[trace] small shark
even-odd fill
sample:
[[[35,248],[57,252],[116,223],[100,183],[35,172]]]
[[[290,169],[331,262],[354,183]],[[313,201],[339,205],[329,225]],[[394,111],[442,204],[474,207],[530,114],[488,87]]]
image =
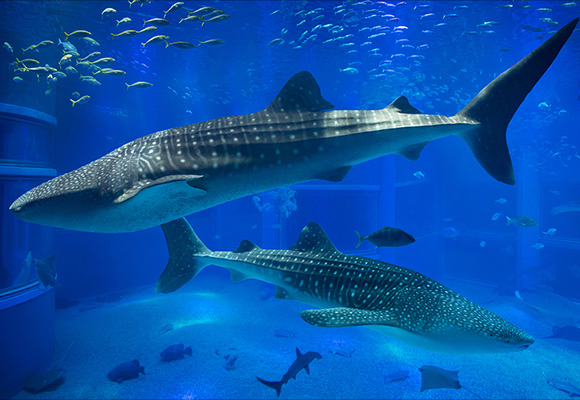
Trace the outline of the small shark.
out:
[[[318,353],[309,351],[303,355],[297,347],[296,350],[296,359],[285,374],[280,381],[276,382],[266,381],[258,377],[257,376],[258,381],[271,388],[275,389],[278,397],[280,396],[281,387],[285,384],[292,378],[296,379],[296,375],[303,369],[310,375],[309,364],[316,359],[320,359],[323,357]]]
[[[245,239],[235,251],[211,251],[200,240],[184,218],[162,225],[169,251],[169,260],[156,285],[155,292],[168,293],[178,289],[209,265],[216,265],[229,269],[233,281],[256,279],[274,284],[276,297],[300,301],[322,308],[301,311],[302,319],[311,325],[323,327],[341,327],[367,325],[414,346],[441,353],[483,353],[516,351],[528,348],[535,341],[531,336],[505,320],[424,275],[405,268],[363,257],[343,254],[337,250],[324,231],[318,224],[311,222],[302,230],[295,244],[288,250],[265,250]]]
[[[306,71],[295,74],[266,109],[252,114],[225,117],[178,128],[165,130],[137,139],[82,167],[52,179],[28,191],[14,201],[10,208],[21,220],[60,228],[92,232],[131,232],[153,227],[234,199],[284,186],[317,179],[340,182],[354,165],[388,154],[398,154],[412,160],[418,159],[422,150],[430,141],[452,135],[460,137],[466,141],[477,160],[492,177],[507,184],[514,184],[515,180],[506,138],[506,129],[513,115],[526,96],[549,67],[579,22],[577,17],[527,56],[496,78],[455,116],[423,115],[403,97],[398,98],[385,108],[377,110],[329,110],[334,106],[323,98],[316,80]]]

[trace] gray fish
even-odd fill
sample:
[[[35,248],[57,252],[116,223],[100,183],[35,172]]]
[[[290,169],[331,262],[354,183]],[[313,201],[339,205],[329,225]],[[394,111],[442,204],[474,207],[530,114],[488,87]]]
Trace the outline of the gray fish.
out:
[[[506,216],[507,223],[507,227],[508,226],[512,224],[515,226],[522,227],[535,227],[539,224],[536,223],[534,219],[528,216],[517,216],[513,218]]]
[[[107,374],[107,378],[112,381],[119,383],[121,383],[126,380],[134,379],[138,378],[140,373],[145,376],[144,367],[139,365],[139,361],[135,359],[134,361],[125,362],[120,364],[114,368]]]
[[[256,279],[276,285],[275,296],[279,298],[292,299],[322,308],[303,311],[300,316],[309,324],[321,327],[341,327],[370,325],[375,329],[417,347],[436,352],[451,353],[473,353],[522,351],[534,342],[532,337],[515,326],[489,311],[480,307],[444,286],[419,273],[390,264],[363,257],[344,254],[338,251],[320,226],[312,221],[303,229],[294,245],[288,250],[264,250],[245,239],[235,251],[210,251],[197,236],[184,218],[162,225],[169,251],[169,261],[156,285],[155,292],[168,293],[181,287],[208,265],[220,266],[229,269],[233,281]]]
[[[185,348],[182,343],[176,345],[172,345],[168,347],[160,353],[161,361],[166,362],[174,361],[176,360],[183,359],[185,355],[192,356],[192,348],[190,347]]]
[[[410,371],[406,370],[399,370],[399,371],[389,374],[384,377],[384,383],[386,384],[390,384],[394,382],[403,381],[409,378],[410,376]]]
[[[355,231],[359,240],[356,246],[357,249],[365,239],[377,247],[399,247],[411,244],[415,242],[415,238],[408,233],[400,229],[383,226],[385,227],[366,236],[361,235],[358,231]]]
[[[275,389],[278,397],[280,396],[281,387],[285,384],[292,378],[296,379],[296,375],[303,369],[310,375],[309,364],[315,359],[320,359],[323,357],[318,353],[309,351],[303,355],[297,347],[296,350],[296,359],[284,375],[280,381],[276,382],[266,381],[262,379],[257,377],[258,381],[271,388]]]
[[[319,86],[311,74],[304,71],[291,78],[271,104],[264,110],[246,115],[224,117],[183,127],[165,130],[137,139],[78,169],[57,177],[30,190],[14,201],[9,209],[23,220],[50,226],[92,232],[131,232],[153,227],[243,196],[311,180],[341,181],[354,165],[388,154],[398,154],[412,160],[418,159],[422,150],[430,141],[454,134],[465,140],[482,167],[495,179],[511,185],[515,180],[506,138],[506,129],[515,111],[558,54],[579,21],[577,17],[526,57],[499,76],[482,90],[466,107],[452,117],[422,114],[402,96],[381,110],[327,110],[334,107],[321,96]]]
[[[573,326],[567,325],[569,326],[561,326],[563,327],[555,326],[553,328],[553,336],[545,337],[544,339],[554,338],[558,338],[567,340],[571,341],[580,342],[580,328]]]

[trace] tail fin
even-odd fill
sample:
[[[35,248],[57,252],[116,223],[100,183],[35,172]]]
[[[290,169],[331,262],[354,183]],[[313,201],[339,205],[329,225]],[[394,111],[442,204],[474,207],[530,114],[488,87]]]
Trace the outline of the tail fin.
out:
[[[69,100],[72,102],[72,106],[73,108],[76,102],[75,100],[71,99]]]
[[[276,382],[266,381],[258,377],[257,376],[257,380],[261,383],[271,388],[275,389],[278,397],[280,396],[281,386],[282,388],[282,382]]]
[[[111,33],[112,37],[113,40],[117,35],[118,34]]]
[[[512,219],[510,217],[506,216],[506,222],[507,220],[506,226],[508,226],[512,223],[513,223]]]
[[[354,232],[357,234],[359,240],[355,248],[357,248],[361,245],[364,240],[365,240],[363,235],[362,235],[357,231]]]
[[[130,87],[131,86],[127,83],[125,83],[127,87],[127,91]]]
[[[68,34],[65,32],[64,31],[65,37],[65,42],[68,41],[69,34]]]
[[[197,236],[185,218],[180,219],[161,225],[163,231],[165,235],[169,253],[169,260],[165,269],[157,281],[155,289],[155,293],[169,293],[178,289],[187,283],[207,265],[200,260],[200,256],[211,254],[211,252]]]
[[[188,356],[192,356],[192,349],[189,345],[186,349],[185,347],[184,354],[190,355]]]
[[[549,39],[528,55],[488,84],[469,104],[456,115],[481,124],[477,128],[466,133],[461,136],[467,143],[478,161],[491,176],[500,181],[511,185],[515,183],[514,173],[506,140],[506,129],[515,112],[528,94],[552,63],[578,23],[580,18],[576,18],[558,31]]]

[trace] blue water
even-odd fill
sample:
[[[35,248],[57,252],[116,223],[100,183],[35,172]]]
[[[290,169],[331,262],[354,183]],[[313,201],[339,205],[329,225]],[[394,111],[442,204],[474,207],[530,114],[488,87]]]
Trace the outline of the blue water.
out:
[[[152,33],[112,39],[110,33],[143,28],[143,20],[162,16],[173,2],[157,1],[129,6],[126,1],[4,1],[0,3],[0,42],[9,42],[14,52],[0,49],[0,102],[30,108],[56,117],[58,124],[49,135],[45,159],[27,161],[30,165],[55,169],[59,174],[73,170],[140,136],[224,116],[250,113],[264,109],[293,74],[306,69],[316,78],[324,98],[338,109],[379,109],[403,94],[422,113],[454,115],[499,74],[521,59],[580,13],[580,3],[560,1],[476,2],[427,1],[423,2],[229,1],[208,2],[184,1],[190,11],[208,5],[225,11],[231,17],[218,23],[178,22],[187,15],[184,9],[166,15],[171,24]],[[187,217],[210,250],[234,250],[242,239],[249,239],[264,248],[284,249],[293,244],[302,228],[311,220],[320,224],[340,251],[378,259],[421,272],[472,299],[493,303],[490,307],[540,337],[549,336],[553,325],[577,325],[578,314],[555,321],[522,307],[514,292],[543,290],[565,301],[580,301],[580,211],[551,215],[555,207],[580,201],[578,116],[580,112],[580,38],[576,30],[546,73],[530,93],[509,124],[507,139],[517,181],[513,187],[495,181],[481,168],[463,141],[451,136],[428,144],[417,162],[391,155],[356,166],[341,183],[315,181],[236,200]],[[124,302],[133,295],[145,303],[154,286],[167,261],[166,243],[159,227],[128,234],[93,234],[41,227],[21,222],[3,210],[1,288],[11,287],[29,251],[38,260],[56,253],[58,270],[55,365],[73,340],[80,344],[67,322],[85,324],[87,316],[77,311],[99,298]],[[69,38],[82,58],[95,50],[116,60],[107,67],[126,71],[124,76],[96,76],[101,85],[91,86],[72,74],[49,85],[45,76],[17,72],[8,64],[25,57],[57,68],[63,52],[57,42],[76,29],[88,30],[101,46],[93,46],[78,37]],[[296,341],[261,346],[253,330],[271,331],[282,326],[305,333],[297,305],[287,306],[288,301],[271,299],[262,316],[256,318],[265,324],[245,333],[247,318],[237,315],[234,324],[207,329],[204,335],[226,336],[221,328],[248,338],[247,346],[265,357],[285,355],[268,379],[281,375],[293,360]],[[225,271],[209,267],[182,291],[206,291],[199,282],[211,282],[211,290],[228,304],[272,288],[258,284],[231,284]],[[528,366],[558,359],[552,369],[580,385],[580,364],[564,368],[560,362],[579,359],[580,349],[577,342],[555,341],[553,347],[534,357],[534,346],[524,352]],[[525,383],[512,382],[520,374],[503,375],[504,386],[486,388],[485,397],[500,398],[567,396],[546,383],[537,368],[529,376],[539,387],[525,392]],[[407,248],[377,248],[366,242],[358,249],[355,230],[368,235],[385,225],[402,228],[418,240]],[[388,392],[389,387],[349,391],[292,391],[291,397],[392,397],[438,396],[437,391],[419,393],[414,381],[408,392]],[[200,397],[263,397],[275,395],[253,379],[262,372],[242,362],[250,381],[220,393],[208,380]],[[376,354],[386,355],[346,331],[332,340],[357,342],[360,369],[371,370]],[[9,178],[2,180],[4,210],[18,196],[41,181]],[[169,35],[169,42],[220,39],[224,44],[183,50],[160,43],[140,45],[156,34]],[[361,387],[365,376],[330,365],[325,366],[329,381],[316,380],[323,387],[338,379]],[[539,225],[530,229],[506,226],[506,217],[531,216]],[[117,364],[108,358],[89,385],[110,385],[104,375]],[[316,350],[318,329],[307,327],[312,342],[300,337],[301,351]],[[52,396],[73,395],[80,384],[69,378]],[[136,390],[119,393],[95,391],[97,397],[138,397],[147,395]],[[396,359],[423,359],[409,347],[402,347]],[[21,49],[47,39],[54,45],[23,54]],[[261,313],[260,301],[248,299],[249,317]],[[356,327],[368,341],[381,341],[381,334]],[[88,103],[71,106],[74,92],[91,97]],[[112,354],[114,335],[95,347]],[[176,369],[166,386],[181,386],[182,376]],[[5,155],[0,155],[1,166],[24,166]],[[152,82],[150,89],[126,88],[125,83]],[[150,313],[153,320],[166,322],[163,310]],[[166,398],[188,394],[167,389]],[[106,7],[116,8],[116,13],[100,16]],[[507,360],[515,367],[521,362],[511,354]],[[3,152],[11,153],[10,142],[4,142]],[[115,26],[125,16],[133,21]],[[82,360],[69,361],[69,371]],[[114,307],[99,312],[123,312]],[[90,73],[82,67],[75,67],[85,76]],[[389,374],[382,366],[377,376]],[[89,343],[101,343],[98,334]],[[271,327],[269,319],[281,319]]]

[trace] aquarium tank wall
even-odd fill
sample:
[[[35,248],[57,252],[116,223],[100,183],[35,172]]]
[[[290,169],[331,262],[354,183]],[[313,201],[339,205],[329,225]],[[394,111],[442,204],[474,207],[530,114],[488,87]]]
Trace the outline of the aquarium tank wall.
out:
[[[4,398],[492,398],[564,398],[580,394],[580,147],[579,3],[571,1],[161,1],[29,1],[0,1],[0,395]]]

